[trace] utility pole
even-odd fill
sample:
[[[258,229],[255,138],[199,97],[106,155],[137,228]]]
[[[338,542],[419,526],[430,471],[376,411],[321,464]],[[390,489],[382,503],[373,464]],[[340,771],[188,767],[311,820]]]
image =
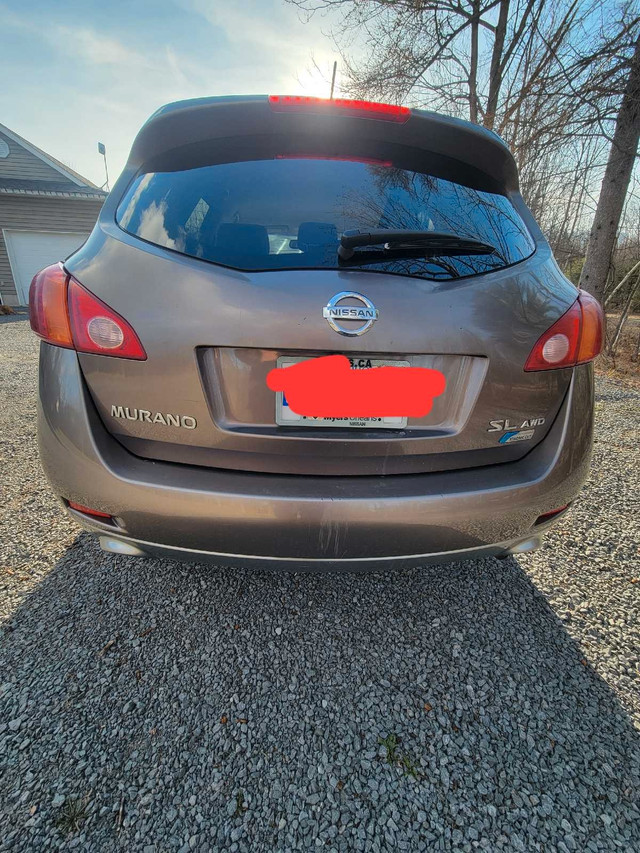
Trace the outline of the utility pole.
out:
[[[98,141],[98,153],[104,156],[104,160],[106,180],[103,186],[108,191],[110,190],[106,153],[106,148],[104,144]]]
[[[333,66],[332,79],[331,83],[330,96],[331,101],[334,97],[334,92],[335,82],[337,67],[337,61],[334,61]]]

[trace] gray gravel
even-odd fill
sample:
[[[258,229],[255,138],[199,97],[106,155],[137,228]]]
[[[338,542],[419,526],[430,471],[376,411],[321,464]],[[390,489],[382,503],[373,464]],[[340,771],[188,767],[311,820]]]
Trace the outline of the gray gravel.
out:
[[[504,561],[489,560],[389,574],[320,576],[232,571],[107,555],[62,515],[39,471],[34,436],[35,342],[23,321],[0,324],[0,440],[5,507],[0,534],[0,612],[4,633],[0,648],[0,850],[165,851],[520,851],[640,851],[640,829],[640,689],[638,501],[640,491],[639,394],[609,382],[599,382],[598,435],[591,481],[574,509],[537,554]]]

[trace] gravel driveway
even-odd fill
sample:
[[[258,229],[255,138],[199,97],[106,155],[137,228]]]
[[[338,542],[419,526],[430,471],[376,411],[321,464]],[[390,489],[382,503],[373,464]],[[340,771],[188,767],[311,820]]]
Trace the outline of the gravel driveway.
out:
[[[36,345],[24,319],[0,325],[0,437],[4,515],[0,535],[0,613],[4,629],[0,647],[0,850],[165,851],[546,851],[640,851],[640,722],[639,393],[607,381],[599,382],[597,439],[592,477],[575,508],[537,554],[501,562],[493,559],[389,574],[328,575],[250,573],[107,555],[62,515],[40,473],[34,439]]]

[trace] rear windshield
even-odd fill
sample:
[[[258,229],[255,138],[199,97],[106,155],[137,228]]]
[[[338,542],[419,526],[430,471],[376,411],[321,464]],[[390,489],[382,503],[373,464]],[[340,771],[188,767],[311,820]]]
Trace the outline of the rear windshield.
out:
[[[531,255],[535,247],[517,211],[505,196],[476,189],[425,173],[399,168],[387,163],[327,158],[276,158],[210,165],[180,171],[143,173],[133,181],[119,206],[116,220],[125,231],[159,246],[214,263],[246,271],[342,267],[337,251],[341,234],[349,230],[369,231],[381,229],[446,232],[487,244],[496,250],[490,254],[425,256],[424,250],[402,252],[381,246],[357,250],[348,267],[434,279],[450,279],[482,273],[514,264]]]

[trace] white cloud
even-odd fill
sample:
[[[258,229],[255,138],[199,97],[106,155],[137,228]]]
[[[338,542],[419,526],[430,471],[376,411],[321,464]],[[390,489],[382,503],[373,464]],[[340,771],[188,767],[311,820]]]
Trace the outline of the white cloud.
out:
[[[144,211],[142,215],[140,224],[137,234],[150,242],[172,249],[180,251],[184,249],[185,238],[182,236],[177,240],[170,238],[165,224],[165,220],[167,211],[167,201],[162,201],[159,205],[153,201]]]
[[[314,67],[315,62],[330,77],[333,60],[338,58],[331,41],[322,31],[323,19],[316,17],[307,22],[301,21],[295,8],[283,2],[264,3],[259,0],[246,0],[241,4],[203,0],[182,0],[185,7],[199,14],[213,27],[222,31],[227,42],[232,45],[253,83],[253,89],[241,91],[264,92],[279,87],[282,94],[329,94],[321,75]],[[256,88],[256,76],[263,85]],[[239,61],[233,71],[241,71]],[[323,90],[313,92],[320,84]]]
[[[321,33],[326,22],[314,19],[307,25],[299,20],[296,9],[279,0],[247,0],[241,4],[224,0],[173,0],[183,7],[170,6],[168,0],[158,0],[158,21],[166,20],[167,43],[159,47],[157,27],[155,43],[138,38],[139,27],[122,27],[106,32],[95,25],[89,12],[76,23],[64,16],[64,5],[53,7],[46,26],[29,12],[17,13],[0,4],[0,68],[2,64],[2,39],[19,38],[30,46],[10,65],[4,65],[5,83],[8,70],[14,78],[5,86],[3,120],[24,136],[99,184],[104,181],[103,163],[95,148],[98,140],[106,144],[112,181],[123,167],[135,134],[147,118],[161,105],[174,100],[211,95],[266,93],[327,95],[334,54],[332,43]],[[211,51],[202,50],[202,37],[195,39],[192,52],[187,41],[171,40],[171,22],[176,14],[186,16],[200,36],[210,33]],[[37,59],[39,52],[47,56],[48,69]]]
[[[120,215],[119,220],[122,227],[126,229],[129,226],[131,219],[137,208],[140,198],[148,187],[152,179],[153,175],[151,174],[146,174],[142,179],[133,193],[125,210]]]
[[[152,70],[158,66],[151,56],[140,53],[122,42],[85,26],[72,27],[64,25],[58,25],[51,28],[44,28],[41,35],[55,47],[64,47],[65,53],[73,52],[75,59],[80,58],[93,65],[104,65],[123,66],[145,70]]]

